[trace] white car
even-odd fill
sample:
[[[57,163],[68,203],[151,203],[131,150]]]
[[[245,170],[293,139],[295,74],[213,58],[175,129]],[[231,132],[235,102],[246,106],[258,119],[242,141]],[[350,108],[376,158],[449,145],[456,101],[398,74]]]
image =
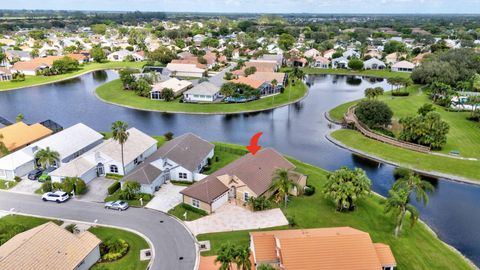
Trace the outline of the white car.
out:
[[[69,194],[63,191],[56,191],[54,192],[48,192],[42,195],[42,200],[45,201],[53,201],[59,203],[67,201],[69,198]]]

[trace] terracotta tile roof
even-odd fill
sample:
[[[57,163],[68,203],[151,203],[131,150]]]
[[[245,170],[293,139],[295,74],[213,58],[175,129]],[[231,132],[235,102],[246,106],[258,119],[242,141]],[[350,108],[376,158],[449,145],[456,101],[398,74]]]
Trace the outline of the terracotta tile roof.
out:
[[[331,61],[326,58],[321,56],[318,56],[314,58],[315,61],[320,62],[325,64],[329,64],[330,62]]]
[[[96,236],[87,231],[78,235],[73,234],[60,227],[52,222],[49,222],[32,229],[16,235],[0,247],[0,269],[5,270],[31,269],[40,270],[58,270],[75,269],[101,242]]]
[[[255,72],[255,73],[248,76],[248,78],[259,81],[271,83],[274,80],[278,81],[277,82],[277,84],[282,84],[284,80],[286,75],[285,73],[277,72]]]
[[[45,65],[48,66],[52,66],[54,61],[61,59],[64,56],[47,56],[49,57],[39,58],[35,58],[29,61],[21,62],[16,62],[13,67],[13,69],[22,71],[23,70],[35,70],[40,67]]]
[[[264,148],[255,155],[249,154],[245,155],[219,170],[200,181],[185,189],[181,193],[190,197],[195,198],[206,203],[210,203],[219,196],[228,191],[228,187],[216,178],[223,175],[234,175],[246,184],[258,197],[267,191],[272,181],[272,177],[275,171],[280,168],[287,169],[293,169],[296,167],[280,154],[272,148]]]
[[[173,64],[192,64],[196,65],[197,68],[206,69],[207,66],[203,64],[200,64],[196,58],[194,59],[175,59],[170,62]]]
[[[251,79],[250,77],[245,77],[241,76],[237,79],[231,80],[229,82],[240,84],[244,84],[252,87],[256,89],[260,87],[264,82],[260,80]]]
[[[389,246],[381,244],[377,248],[372,242],[368,233],[348,227],[340,227],[336,228],[327,228],[262,232],[254,232],[250,233],[252,241],[252,250],[254,250],[256,263],[261,263],[264,258],[267,262],[273,259],[271,251],[266,249],[272,249],[271,241],[267,240],[269,236],[275,240],[273,248],[279,248],[279,258],[284,270],[301,270],[348,269],[359,270],[382,269],[382,266],[396,266],[395,260],[391,254]],[[389,264],[381,264],[385,262]]]
[[[21,148],[29,144],[39,140],[53,133],[53,131],[38,123],[31,125],[30,126],[22,122],[18,122],[0,129],[0,134],[4,135],[2,140],[6,147],[11,151]]]
[[[83,60],[81,61],[85,60],[88,60],[88,57],[83,54],[79,53],[71,53],[73,54],[68,54],[67,57],[74,59],[78,61]]]

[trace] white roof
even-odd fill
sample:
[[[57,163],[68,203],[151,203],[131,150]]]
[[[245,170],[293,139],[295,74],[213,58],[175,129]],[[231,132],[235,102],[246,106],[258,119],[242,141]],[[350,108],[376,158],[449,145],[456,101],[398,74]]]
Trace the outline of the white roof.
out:
[[[397,68],[405,68],[412,69],[416,66],[412,63],[407,61],[402,61],[398,62],[392,65],[392,67]]]
[[[99,133],[87,126],[81,123],[79,123],[50,136],[35,143],[30,146],[33,147],[38,146],[38,148],[44,149],[47,147],[54,151],[57,151],[60,155],[60,159],[67,157],[102,139],[103,139],[103,135]]]
[[[194,64],[173,63],[169,63],[166,68],[171,71],[184,72],[190,72],[203,73],[205,69],[199,68]]]
[[[376,58],[371,58],[367,60],[364,63],[364,65],[379,64],[384,65],[386,64],[382,61]]]
[[[179,80],[176,78],[172,78],[165,81],[158,83],[154,85],[151,92],[164,90],[162,89],[167,88],[173,89],[174,93],[180,92],[184,90],[192,85],[192,82],[185,80]]]
[[[189,90],[185,92],[185,94],[202,95],[213,95],[219,92],[220,90],[221,89],[217,86],[209,82],[205,82],[207,81],[201,83]]]
[[[64,177],[69,177],[80,176],[100,163],[114,162],[121,163],[121,147],[118,142],[111,138],[79,157],[64,165],[49,174],[49,175]],[[140,156],[157,143],[157,141],[148,135],[135,128],[128,129],[129,136],[124,145],[124,160],[126,165],[134,161],[134,159]]]
[[[7,170],[14,170],[19,167],[25,164],[34,160],[34,156],[31,150],[31,148],[27,147],[7,155],[1,158],[0,159],[0,169]]]

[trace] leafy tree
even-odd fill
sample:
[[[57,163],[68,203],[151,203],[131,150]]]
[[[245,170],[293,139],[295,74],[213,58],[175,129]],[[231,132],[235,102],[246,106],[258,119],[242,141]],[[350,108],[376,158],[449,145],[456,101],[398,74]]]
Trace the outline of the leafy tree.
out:
[[[397,238],[402,229],[403,225],[407,212],[410,212],[410,218],[412,227],[418,219],[419,215],[418,210],[412,205],[408,202],[409,198],[409,194],[406,190],[402,189],[397,191],[393,189],[389,191],[389,196],[386,201],[385,206],[385,213],[388,213],[392,212],[396,217],[395,228],[394,233]]]
[[[297,79],[302,80],[305,76],[305,74],[303,70],[297,67],[295,67],[291,70],[290,74],[292,77]]]
[[[136,94],[143,97],[148,97],[150,94],[151,89],[152,91],[152,87],[148,81],[144,78],[140,78],[135,82],[133,87],[135,91]]]
[[[253,74],[257,71],[256,67],[252,66],[253,67],[249,67],[244,70],[245,77],[246,75],[248,78],[248,76]]]
[[[113,122],[111,127],[112,133],[112,138],[120,144],[121,150],[122,170],[123,175],[125,171],[124,158],[124,145],[128,139],[129,135],[130,135],[128,131],[127,132],[128,126],[127,122],[120,121],[116,121],[114,122]]]
[[[125,181],[122,186],[122,189],[120,193],[120,199],[125,200],[133,200],[139,194],[141,187],[140,183],[132,181]]]
[[[285,34],[281,34],[278,40],[278,46],[283,50],[290,50],[294,44],[296,40],[295,39],[293,36],[287,33],[283,33]]]
[[[162,64],[166,64],[171,62],[172,60],[176,58],[176,54],[171,50],[166,47],[162,46],[151,52],[147,53],[147,58],[152,61],[159,62]]]
[[[392,188],[397,191],[400,190],[406,190],[410,196],[414,192],[416,197],[417,202],[422,201],[426,207],[428,203],[429,198],[428,196],[428,192],[433,192],[435,189],[433,185],[427,181],[422,179],[419,175],[409,171],[406,175],[396,180]]]
[[[336,204],[337,211],[351,211],[355,209],[357,201],[370,193],[371,187],[371,182],[364,171],[358,167],[353,170],[346,167],[344,167],[328,175],[327,181],[325,184],[323,192],[327,198],[332,199]]]
[[[420,115],[425,116],[429,113],[435,111],[435,107],[431,104],[430,103],[426,103],[420,107],[417,112]]]
[[[31,30],[28,34],[28,36],[36,40],[42,40],[46,38],[46,35],[44,31],[40,30]]]
[[[174,133],[169,131],[170,132],[165,133],[164,136],[166,141],[169,141],[173,139],[174,135]]]
[[[348,63],[348,67],[354,70],[362,70],[364,66],[363,61],[362,61],[359,59],[350,59]]]
[[[35,157],[43,168],[46,168],[51,166],[57,162],[59,161],[60,157],[59,153],[50,149],[51,148],[47,147],[44,149],[40,149],[37,153],[36,151]]]
[[[376,87],[374,88],[366,88],[364,91],[364,95],[369,99],[376,99],[378,96],[383,95],[384,91],[385,90],[381,87]]]
[[[161,94],[162,98],[166,101],[168,102],[174,99],[174,91],[170,88],[164,88],[163,90],[162,88]]]
[[[388,106],[387,104],[381,101],[373,100],[364,100],[357,104],[355,109],[355,113],[359,120],[370,128],[380,127],[384,127],[390,125],[393,114],[392,110]]]
[[[34,48],[30,53],[30,55],[32,58],[36,58],[39,57],[39,53],[40,53],[38,48]]]
[[[289,174],[288,170],[284,169],[277,169],[274,173],[273,179],[271,184],[269,188],[269,191],[273,193],[276,201],[277,203],[281,201],[282,200],[284,200],[284,207],[287,208],[288,196],[291,190],[295,189],[299,190],[296,184],[289,178]]]
[[[106,55],[104,50],[102,48],[98,47],[95,47],[90,50],[90,54],[94,61],[99,63],[105,60],[106,59]]]
[[[105,24],[93,24],[95,25],[91,25],[91,29],[93,33],[101,35],[105,35],[107,29],[107,25]]]
[[[384,46],[384,51],[387,55],[388,54],[395,52],[406,52],[406,45],[402,42],[391,40],[393,41],[388,41]]]
[[[426,116],[420,115],[414,117],[410,116],[401,118],[399,122],[403,127],[399,137],[402,140],[428,146],[434,149],[439,149],[445,145],[447,140],[447,135],[449,131],[449,127],[448,123],[442,120],[440,115],[436,112],[430,112],[425,115]]]
[[[54,61],[52,67],[52,69],[56,70],[58,74],[64,74],[78,69],[79,65],[78,61],[69,57],[64,57],[62,58]]]
[[[19,113],[16,117],[16,122],[20,122],[24,120],[25,117],[24,116],[22,113]]]
[[[135,84],[136,80],[134,76],[131,74],[134,74],[136,71],[132,69],[123,69],[119,72],[121,83],[122,81],[123,87],[124,89],[129,90],[134,89]]]

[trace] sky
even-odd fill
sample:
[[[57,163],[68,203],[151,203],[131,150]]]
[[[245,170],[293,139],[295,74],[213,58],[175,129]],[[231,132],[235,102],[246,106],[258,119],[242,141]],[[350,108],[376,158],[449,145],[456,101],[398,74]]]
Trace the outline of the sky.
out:
[[[237,13],[241,12],[256,13],[358,13],[471,13],[480,14],[480,0],[0,0],[0,9],[43,9],[66,10],[94,10],[117,11],[162,11],[185,12],[222,12]]]

